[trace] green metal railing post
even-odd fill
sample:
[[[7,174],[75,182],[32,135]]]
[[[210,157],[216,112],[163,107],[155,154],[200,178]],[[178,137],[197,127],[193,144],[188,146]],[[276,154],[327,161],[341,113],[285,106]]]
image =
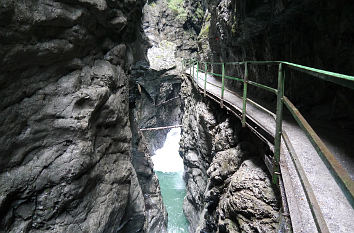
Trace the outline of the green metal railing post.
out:
[[[247,93],[248,77],[248,64],[246,61],[245,66],[244,77],[243,84],[244,82],[243,97],[243,103],[242,120],[242,127],[245,127],[246,125],[246,114],[247,98]]]
[[[199,81],[199,61],[197,61],[197,85]]]
[[[222,85],[221,94],[221,98],[220,105],[222,109],[223,107],[224,91],[225,87],[224,83],[225,81],[225,63],[222,63]]]
[[[205,73],[204,88],[204,98],[206,95],[206,91],[207,77],[207,63],[205,63]]]
[[[276,129],[275,136],[274,149],[273,170],[273,183],[278,186],[280,171],[279,165],[280,157],[281,138],[282,132],[282,128],[283,108],[284,86],[284,72],[282,63],[279,63],[278,78],[277,100],[276,119]]]

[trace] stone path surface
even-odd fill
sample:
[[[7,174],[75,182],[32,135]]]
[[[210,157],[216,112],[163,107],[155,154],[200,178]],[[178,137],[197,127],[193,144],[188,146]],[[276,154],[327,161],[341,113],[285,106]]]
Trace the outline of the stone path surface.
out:
[[[283,129],[288,135],[312,188],[330,232],[337,233],[350,233],[354,232],[354,210],[328,169],[315,150],[303,131],[294,120],[285,119],[283,122]],[[292,223],[294,232],[318,232],[299,178],[297,174],[293,163],[284,143],[282,141],[281,171],[286,193]],[[266,130],[269,134],[274,135],[275,131],[275,122],[273,114],[262,111],[248,99],[247,104],[247,117],[250,117]],[[221,88],[214,85],[221,86],[221,78],[216,78],[208,74],[207,79],[206,92],[221,98]],[[243,102],[241,97],[235,93],[225,89],[224,96],[224,102],[227,102],[242,111]],[[199,70],[198,74],[199,78],[194,80],[202,90],[204,88],[204,80],[205,74]],[[195,68],[194,77],[198,76]],[[336,148],[331,144],[330,148]],[[190,73],[189,68],[186,73]],[[350,174],[352,178],[354,174]]]

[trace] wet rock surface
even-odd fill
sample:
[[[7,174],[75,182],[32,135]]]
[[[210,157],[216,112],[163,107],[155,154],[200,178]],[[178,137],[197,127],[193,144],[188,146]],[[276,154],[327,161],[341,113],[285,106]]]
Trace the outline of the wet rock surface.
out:
[[[261,157],[269,150],[253,135],[241,127],[240,122],[225,110],[220,110],[218,104],[203,98],[194,88],[189,79],[185,78],[182,85],[182,94],[184,102],[184,114],[182,120],[183,127],[182,132],[180,153],[184,160],[187,191],[184,206],[184,211],[190,224],[190,232],[276,232],[279,223],[279,204],[277,196],[273,190],[269,173]]]
[[[343,1],[314,0],[306,1],[301,0],[291,1],[255,1],[233,0],[207,0],[208,14],[205,18],[201,32],[198,37],[200,57],[204,60],[219,62],[242,61],[287,61],[307,66],[350,75],[354,75],[354,62],[352,49],[354,30],[350,23],[354,20],[352,13],[354,9],[353,2]],[[312,118],[324,120],[346,118],[346,126],[337,126],[341,128],[348,128],[353,129],[354,113],[352,109],[354,93],[349,89],[314,78],[303,73],[287,69],[285,95],[298,107],[300,111]],[[250,65],[249,72],[250,80],[277,88],[277,66],[254,66]],[[270,93],[255,87],[249,87],[249,94],[255,98],[274,103],[276,98]],[[227,65],[225,74],[237,77],[243,77],[244,66]],[[240,84],[227,79],[226,85],[232,88],[241,88]],[[221,74],[221,65],[213,67],[214,71]],[[313,87],[316,87],[316,93],[313,92]]]
[[[143,133],[138,130],[138,122],[136,118],[134,118],[134,111],[130,109],[130,121],[132,125],[132,163],[135,169],[140,186],[144,197],[146,219],[145,217],[146,232],[156,232],[167,233],[167,222],[168,218],[166,210],[162,199],[159,182],[157,177],[153,169],[153,163],[151,159],[151,153],[149,149],[148,150],[148,145]],[[136,223],[130,221],[130,227],[126,229],[126,232],[136,232]],[[142,212],[136,211],[136,215],[137,214],[141,216]]]
[[[0,232],[163,232],[165,221],[159,188],[155,177],[151,175],[151,166],[144,154],[136,158],[132,157],[132,135],[129,117],[129,81],[127,75],[134,61],[144,56],[145,51],[134,45],[139,38],[139,27],[144,1],[140,0],[129,1],[83,0],[67,1],[61,0],[19,1],[5,0],[0,3],[0,94],[1,100],[0,108]],[[144,195],[151,195],[155,197],[149,199]]]
[[[138,129],[161,127],[168,126],[179,125],[182,117],[181,102],[180,92],[181,88],[181,79],[177,76],[175,68],[158,70],[150,69],[148,62],[139,62],[133,67],[130,82],[130,107],[132,116],[136,123]],[[163,130],[154,130],[142,132],[144,138],[148,148],[152,154],[155,150],[162,147],[169,129]]]

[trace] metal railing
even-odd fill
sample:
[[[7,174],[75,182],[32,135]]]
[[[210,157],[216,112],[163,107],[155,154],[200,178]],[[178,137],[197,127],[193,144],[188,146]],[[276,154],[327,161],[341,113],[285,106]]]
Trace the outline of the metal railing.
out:
[[[353,207],[354,183],[347,172],[339,163],[320,138],[294,105],[284,94],[285,69],[296,70],[324,80],[330,82],[349,88],[354,89],[354,77],[304,66],[292,63],[281,61],[251,61],[222,63],[202,62],[190,59],[191,60],[183,60],[182,65],[184,71],[188,66],[194,81],[195,67],[197,74],[197,87],[199,80],[199,71],[203,71],[205,75],[204,82],[204,97],[207,91],[206,84],[208,83],[221,89],[220,98],[220,105],[223,107],[225,87],[225,78],[243,83],[243,104],[241,121],[244,128],[247,122],[246,120],[247,96],[248,84],[260,88],[276,95],[277,99],[275,120],[276,124],[274,139],[273,178],[273,183],[279,185],[280,168],[279,166],[281,147],[281,137],[286,146],[293,161],[303,187],[312,213],[314,217],[317,228],[320,232],[329,232],[309,182],[287,135],[282,129],[283,117],[283,104],[287,107],[296,121],[303,130],[318,154],[326,164],[329,169],[350,203]],[[255,82],[249,80],[249,74],[248,70],[250,65],[278,65],[278,71],[277,89]],[[225,73],[225,65],[244,66],[244,73],[243,78],[228,76]],[[221,77],[221,86],[219,86],[207,81],[208,74],[217,77]],[[222,74],[208,72],[208,65],[221,65]],[[200,64],[204,64],[204,69],[200,69]]]

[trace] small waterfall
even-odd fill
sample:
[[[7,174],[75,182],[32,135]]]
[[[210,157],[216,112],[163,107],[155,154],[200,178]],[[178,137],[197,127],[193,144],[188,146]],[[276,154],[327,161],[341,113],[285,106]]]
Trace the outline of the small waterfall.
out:
[[[186,194],[185,185],[183,178],[183,174],[184,170],[183,161],[178,152],[180,139],[181,129],[177,128],[171,130],[167,135],[166,140],[163,147],[155,152],[155,155],[151,157],[154,164],[154,169],[159,179],[163,200],[168,213],[168,233],[177,233],[188,232],[188,223],[183,212],[183,201]]]

